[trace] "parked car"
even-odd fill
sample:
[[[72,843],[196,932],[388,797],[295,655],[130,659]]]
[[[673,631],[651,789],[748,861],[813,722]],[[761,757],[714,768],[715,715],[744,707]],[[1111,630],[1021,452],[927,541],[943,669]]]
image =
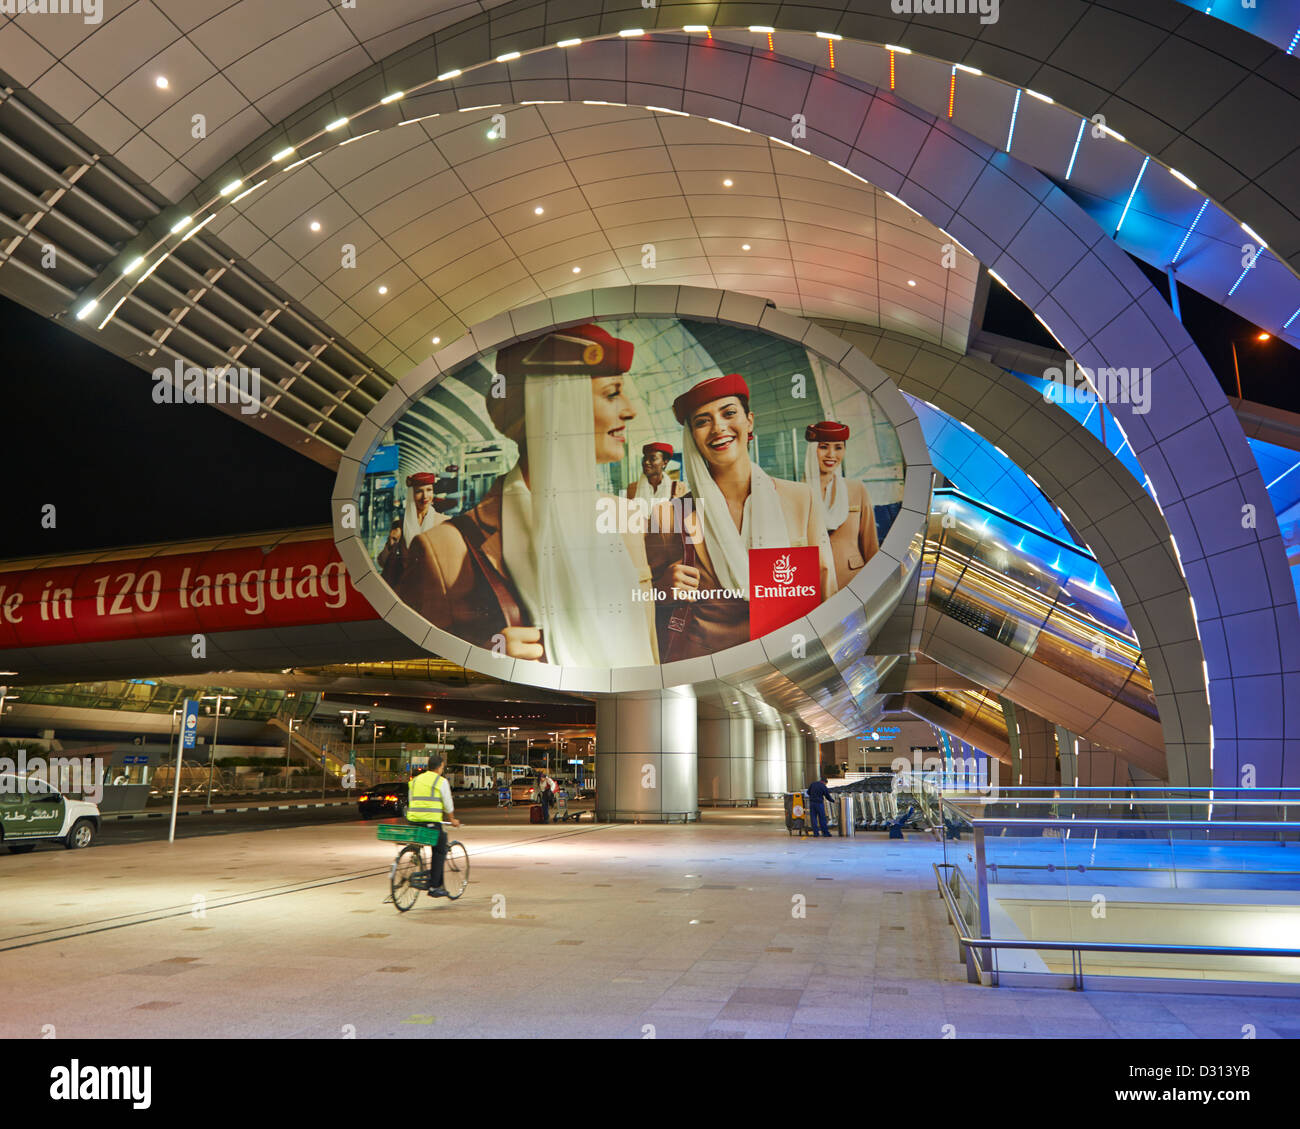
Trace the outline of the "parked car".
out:
[[[42,842],[60,842],[69,849],[80,849],[90,846],[98,832],[100,821],[99,809],[95,803],[66,796],[39,778],[0,775],[0,837],[11,853],[26,853]]]
[[[376,816],[405,816],[409,795],[407,781],[380,784],[363,792],[358,798],[358,808],[359,816],[364,819]]]

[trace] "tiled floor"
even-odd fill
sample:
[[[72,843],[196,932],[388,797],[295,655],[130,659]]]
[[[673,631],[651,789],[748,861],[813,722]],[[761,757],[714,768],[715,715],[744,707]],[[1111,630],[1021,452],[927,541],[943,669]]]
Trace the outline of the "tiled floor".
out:
[[[1240,1038],[1248,1024],[1259,1037],[1300,1035],[1300,1002],[1243,997],[982,988],[968,984],[931,872],[941,847],[928,837],[795,840],[786,836],[774,807],[758,812],[710,813],[696,826],[528,827],[475,812],[460,833],[472,851],[474,882],[459,903],[423,899],[404,916],[384,902],[393,846],[375,841],[374,825],[355,823],[185,840],[0,857],[0,1035],[35,1037],[51,1024],[60,1037],[425,1037],[470,1036],[887,1038],[1117,1036]]]

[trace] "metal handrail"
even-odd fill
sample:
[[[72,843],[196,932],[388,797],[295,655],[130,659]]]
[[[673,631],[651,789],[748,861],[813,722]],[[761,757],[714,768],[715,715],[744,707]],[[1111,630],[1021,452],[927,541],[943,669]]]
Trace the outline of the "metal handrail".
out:
[[[982,949],[990,950],[1001,949],[1068,951],[1078,955],[1084,952],[1098,952],[1203,955],[1258,957],[1300,958],[1300,949],[1160,944],[1133,942],[1108,942],[977,938],[966,935],[967,924],[951,891],[939,873],[941,868],[952,869],[961,878],[965,878],[953,864],[932,864],[940,892],[947,905],[951,918],[961,926],[957,940],[960,946],[968,951]],[[1081,962],[1074,974],[1077,984],[1083,979]],[[990,969],[995,977],[998,970]]]

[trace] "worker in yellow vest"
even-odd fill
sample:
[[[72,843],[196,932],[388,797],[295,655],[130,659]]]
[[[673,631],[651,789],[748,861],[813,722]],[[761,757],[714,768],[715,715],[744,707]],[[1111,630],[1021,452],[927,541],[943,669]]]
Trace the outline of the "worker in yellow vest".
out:
[[[431,897],[450,896],[444,885],[444,866],[448,848],[448,840],[443,824],[448,823],[457,828],[461,822],[455,817],[450,785],[442,774],[446,757],[435,752],[431,757],[427,768],[409,782],[406,816],[408,822],[422,826],[437,825],[439,836],[437,845],[431,848],[432,858],[429,893]]]

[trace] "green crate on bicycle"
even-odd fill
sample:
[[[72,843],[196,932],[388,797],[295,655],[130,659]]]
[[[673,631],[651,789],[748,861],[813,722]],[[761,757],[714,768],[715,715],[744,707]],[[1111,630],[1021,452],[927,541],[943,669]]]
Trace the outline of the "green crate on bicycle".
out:
[[[418,843],[429,846],[437,846],[441,832],[437,826],[424,826],[409,824],[383,823],[377,826],[377,839],[381,841]]]

